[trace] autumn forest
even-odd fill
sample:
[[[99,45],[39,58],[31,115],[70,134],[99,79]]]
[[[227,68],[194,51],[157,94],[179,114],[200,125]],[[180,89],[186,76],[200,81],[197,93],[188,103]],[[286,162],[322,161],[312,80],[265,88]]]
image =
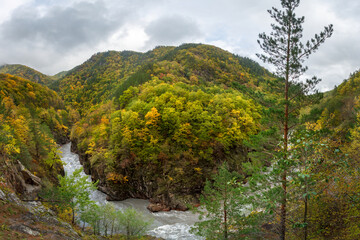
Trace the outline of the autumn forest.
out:
[[[258,55],[258,61],[236,55],[215,46],[189,43],[178,46],[159,46],[145,53],[130,51],[110,51],[96,53],[80,65],[51,77],[24,65],[12,64],[0,66],[0,203],[0,239],[22,239],[28,235],[15,234],[6,216],[16,215],[26,210],[13,203],[7,195],[15,194],[23,201],[37,201],[53,211],[61,220],[72,224],[77,234],[66,235],[69,229],[62,229],[67,239],[96,239],[101,235],[110,239],[156,239],[140,231],[133,235],[128,232],[116,231],[115,223],[128,224],[127,218],[137,219],[135,212],[116,213],[114,209],[104,209],[88,200],[89,196],[77,191],[85,186],[65,174],[58,146],[71,142],[71,150],[79,156],[84,172],[91,176],[93,183],[89,188],[98,189],[107,195],[107,201],[119,201],[131,198],[150,200],[148,209],[153,212],[174,210],[198,213],[201,220],[192,227],[191,232],[202,239],[360,239],[360,165],[359,161],[360,135],[360,72],[355,70],[340,85],[327,92],[319,92],[316,87],[320,80],[315,77],[305,81],[301,77],[307,69],[305,60],[313,55],[333,35],[333,26],[329,25],[309,40],[302,39],[302,26],[304,19],[295,15],[300,0],[281,0],[282,9],[273,8],[269,12],[274,21],[271,33],[260,33],[258,42],[262,50]],[[105,216],[115,216],[110,224],[93,217],[102,210]],[[263,63],[274,66],[274,73],[263,67]],[[152,224],[138,221],[132,224],[143,227]],[[64,186],[72,191],[78,195],[69,196]]]

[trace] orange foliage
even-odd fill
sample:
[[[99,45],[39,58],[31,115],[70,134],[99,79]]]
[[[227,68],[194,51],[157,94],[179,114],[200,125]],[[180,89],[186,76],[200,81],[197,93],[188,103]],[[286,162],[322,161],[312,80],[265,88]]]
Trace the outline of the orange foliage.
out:
[[[160,117],[160,112],[159,114],[157,110],[154,106],[151,110],[151,111],[148,112],[145,117],[146,121],[146,125],[151,125],[156,126],[158,122]]]
[[[112,173],[108,173],[106,177],[107,181],[112,181],[114,183],[121,183],[123,184],[129,181],[127,176],[123,176],[122,174],[117,174],[119,173],[110,172]]]

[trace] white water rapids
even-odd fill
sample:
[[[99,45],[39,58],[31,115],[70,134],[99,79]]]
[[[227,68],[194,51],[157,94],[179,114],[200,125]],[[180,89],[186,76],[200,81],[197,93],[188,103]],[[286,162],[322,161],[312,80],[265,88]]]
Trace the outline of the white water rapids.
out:
[[[118,209],[122,209],[132,207],[145,215],[152,217],[154,221],[150,231],[147,232],[148,235],[159,237],[169,240],[178,239],[185,240],[202,239],[191,234],[189,231],[192,225],[198,220],[198,216],[190,212],[184,212],[176,211],[152,213],[146,208],[149,203],[147,200],[135,199],[129,199],[122,201],[112,201],[110,202],[106,201],[106,194],[96,190],[91,193],[91,199],[94,201],[102,204],[107,203],[113,204]],[[76,154],[71,152],[71,142],[60,147],[61,155],[61,160],[67,164],[63,168],[68,176],[78,169],[82,167],[79,160],[79,156]],[[83,177],[85,174],[83,171],[82,173]],[[90,175],[88,180],[91,181]]]

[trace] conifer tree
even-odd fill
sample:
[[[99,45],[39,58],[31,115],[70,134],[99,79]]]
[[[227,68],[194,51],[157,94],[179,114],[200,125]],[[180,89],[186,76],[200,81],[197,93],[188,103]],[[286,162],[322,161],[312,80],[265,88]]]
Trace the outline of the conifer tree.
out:
[[[301,0],[281,0],[282,9],[278,9],[274,7],[268,11],[271,16],[276,22],[271,24],[272,32],[268,35],[264,33],[259,34],[259,38],[258,43],[265,54],[258,54],[258,57],[265,62],[275,66],[278,77],[282,79],[284,88],[284,97],[281,103],[284,109],[282,122],[283,138],[283,143],[282,156],[278,163],[281,169],[281,183],[282,189],[281,200],[280,227],[279,231],[280,239],[284,240],[286,236],[287,204],[287,199],[288,171],[290,162],[288,152],[289,131],[295,126],[299,115],[299,109],[303,106],[305,98],[308,98],[308,94],[315,92],[315,87],[320,80],[314,77],[303,82],[299,81],[299,77],[305,73],[308,68],[304,66],[304,62],[311,54],[315,52],[323,42],[333,34],[333,25],[326,26],[323,31],[316,35],[311,39],[305,42],[301,41],[303,34],[303,29],[304,17],[296,17],[295,10],[299,5]]]
[[[258,207],[254,199],[253,193],[248,192],[251,189],[243,184],[243,176],[236,172],[229,172],[226,162],[218,169],[218,174],[214,175],[212,181],[207,181],[205,185],[203,193],[200,199],[201,208],[194,209],[195,212],[199,213],[199,220],[191,230],[194,233],[207,239],[246,239],[254,237],[258,235],[259,231],[258,227],[262,214],[254,209]]]

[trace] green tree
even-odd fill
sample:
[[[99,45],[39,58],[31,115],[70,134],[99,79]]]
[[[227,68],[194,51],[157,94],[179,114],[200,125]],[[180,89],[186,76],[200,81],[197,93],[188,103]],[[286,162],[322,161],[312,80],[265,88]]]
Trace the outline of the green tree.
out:
[[[50,152],[49,152],[47,157],[45,158],[44,163],[51,169],[57,164],[61,165],[64,163],[61,160],[60,155],[59,155],[61,152],[56,145],[50,147]]]
[[[113,204],[112,204],[106,203],[108,204],[104,204],[100,205],[98,210],[101,223],[101,227],[105,236],[108,236],[109,231],[112,237],[113,234],[115,229],[115,227],[116,223],[120,220],[118,218],[119,214],[119,211],[116,211],[116,210]]]
[[[328,165],[324,163],[323,159],[331,156],[325,156],[325,152],[329,149],[327,139],[322,136],[323,133],[319,130],[314,130],[312,126],[308,125],[307,129],[301,129],[294,131],[290,140],[291,148],[289,152],[291,159],[294,163],[294,168],[291,172],[290,178],[292,179],[289,188],[289,194],[293,200],[292,202],[293,208],[299,213],[294,213],[291,220],[293,223],[293,229],[302,229],[302,237],[304,240],[308,239],[309,219],[309,201],[324,190],[315,183],[330,179],[329,173],[323,174],[324,173],[319,174],[319,170],[325,166],[322,165]],[[302,207],[297,207],[302,204]]]
[[[90,196],[91,191],[96,190],[97,182],[93,183],[88,180],[88,176],[81,176],[82,168],[81,168],[74,171],[70,176],[66,175],[63,177],[59,175],[59,186],[56,190],[55,196],[58,198],[60,205],[71,208],[72,212],[72,223],[75,224],[75,213],[80,211],[84,209],[87,205],[91,203]]]
[[[319,34],[305,43],[301,42],[303,35],[303,29],[304,17],[296,18],[295,9],[300,5],[300,0],[280,0],[283,10],[279,10],[274,7],[268,11],[276,23],[271,25],[273,32],[269,35],[264,33],[260,34],[258,42],[265,54],[258,54],[258,57],[265,62],[272,64],[276,67],[276,73],[284,82],[284,96],[281,104],[284,108],[282,123],[283,127],[283,147],[282,156],[278,165],[282,169],[281,174],[282,195],[281,198],[280,228],[279,235],[282,240],[286,239],[287,197],[288,174],[289,162],[288,145],[289,131],[298,118],[299,114],[299,110],[307,93],[312,92],[319,81],[315,76],[304,83],[299,81],[299,77],[306,72],[307,67],[302,64],[311,54],[315,52],[325,39],[331,36],[333,32],[333,26],[329,25]]]
[[[142,214],[136,211],[136,210],[132,208],[128,208],[122,212],[118,212],[118,218],[119,222],[120,230],[126,234],[126,239],[129,240],[133,238],[134,237],[138,237],[142,235],[148,230],[149,230],[149,227],[152,223],[152,219],[147,218]]]
[[[106,204],[98,205],[94,203],[89,203],[81,212],[80,219],[83,223],[83,229],[87,222],[93,229],[93,233],[96,235],[102,235],[108,236],[109,232],[111,237],[115,233],[122,232],[126,234],[126,239],[131,239],[134,237],[139,237],[143,235],[149,228],[152,223],[152,219],[147,218],[132,208],[128,208],[124,211],[116,210],[113,204]]]
[[[85,223],[89,224],[92,227],[94,236],[95,235],[98,234],[100,234],[100,228],[99,230],[100,222],[100,215],[101,213],[100,206],[95,203],[90,203],[81,211],[80,220],[82,221],[83,225],[83,231],[85,227]]]
[[[259,230],[257,227],[259,226],[258,222],[260,218],[261,213],[252,210],[255,210],[254,198],[248,192],[249,188],[243,185],[243,177],[237,173],[228,171],[226,164],[223,164],[220,168],[218,174],[213,177],[212,181],[207,181],[204,188],[202,196],[200,198],[200,208],[193,210],[196,212],[200,213],[199,219],[203,221],[198,222],[192,230],[194,233],[207,239],[236,239],[254,236]]]

